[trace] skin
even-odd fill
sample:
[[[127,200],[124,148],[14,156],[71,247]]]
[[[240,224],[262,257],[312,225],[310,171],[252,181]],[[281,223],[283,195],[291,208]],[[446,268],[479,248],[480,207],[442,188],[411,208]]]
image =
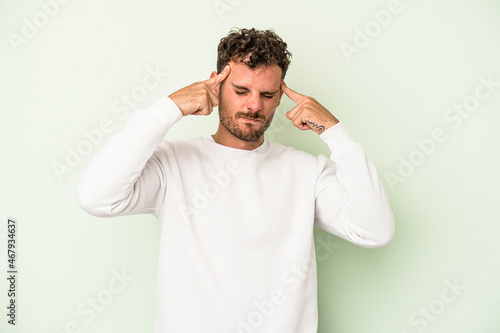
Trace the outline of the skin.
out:
[[[219,106],[219,125],[217,131],[213,136],[215,142],[230,147],[239,149],[252,150],[260,146],[264,141],[264,132],[269,126],[284,93],[297,104],[293,109],[286,113],[286,117],[292,121],[293,125],[302,130],[312,130],[320,134],[339,122],[331,113],[313,98],[296,92],[289,88],[281,78],[282,71],[280,67],[276,65],[264,66],[252,69],[243,63],[231,61],[221,73],[212,72],[210,79],[194,83],[175,92],[169,96],[179,108],[184,116],[191,115],[209,115],[215,106]]]

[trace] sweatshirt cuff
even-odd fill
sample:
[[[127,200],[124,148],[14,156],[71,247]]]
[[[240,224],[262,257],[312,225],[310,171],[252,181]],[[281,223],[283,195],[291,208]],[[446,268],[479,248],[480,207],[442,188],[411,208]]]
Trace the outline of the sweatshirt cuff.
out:
[[[340,122],[325,131],[318,136],[328,145],[333,157],[334,156],[338,156],[344,152],[348,151],[355,147],[361,145],[355,141],[351,136],[343,122],[339,121]]]
[[[181,111],[175,103],[167,96],[163,96],[155,103],[150,107],[148,109],[140,110],[140,112],[152,119],[160,128],[165,134],[169,128],[183,117],[183,115]]]

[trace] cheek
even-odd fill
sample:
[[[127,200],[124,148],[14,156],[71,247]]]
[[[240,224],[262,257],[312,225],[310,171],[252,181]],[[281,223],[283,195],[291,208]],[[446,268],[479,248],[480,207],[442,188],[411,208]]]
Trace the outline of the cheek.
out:
[[[226,94],[228,95],[224,95],[224,101],[226,105],[229,105],[236,106],[243,103],[242,102],[241,99],[237,98],[239,97],[231,93]]]
[[[264,99],[263,104],[265,109],[270,112],[274,110],[279,104],[280,100],[279,99],[275,97],[276,98],[268,99]]]

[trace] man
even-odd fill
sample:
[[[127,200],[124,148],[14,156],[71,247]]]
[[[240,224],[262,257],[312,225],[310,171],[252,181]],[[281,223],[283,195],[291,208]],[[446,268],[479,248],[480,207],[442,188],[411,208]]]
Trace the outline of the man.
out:
[[[79,201],[82,207],[91,214],[104,217],[151,212],[159,219],[161,236],[158,268],[156,332],[248,333],[253,332],[313,333],[317,331],[317,293],[313,225],[361,246],[372,248],[386,245],[394,235],[394,220],[385,192],[373,166],[360,144],[353,141],[343,124],[314,99],[293,91],[283,82],[290,60],[286,45],[274,32],[243,29],[230,32],[219,44],[217,67],[208,80],[195,83],[162,98],[150,108],[132,114],[124,131],[114,136],[89,165],[80,182]],[[297,104],[286,116],[301,130],[313,130],[327,143],[332,153],[331,160],[324,155],[316,156],[266,140],[263,136],[284,93]],[[212,137],[170,142],[163,140],[167,130],[184,116],[210,114],[216,105],[219,110],[219,127]]]

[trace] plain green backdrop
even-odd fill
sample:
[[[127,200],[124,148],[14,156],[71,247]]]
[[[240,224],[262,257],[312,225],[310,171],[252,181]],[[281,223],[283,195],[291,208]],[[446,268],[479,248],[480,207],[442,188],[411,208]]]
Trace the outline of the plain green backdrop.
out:
[[[0,267],[7,273],[7,218],[17,219],[17,326],[7,325],[7,279],[0,279],[1,332],[44,333],[81,332],[152,332],[154,324],[158,221],[147,215],[105,219],[89,216],[75,202],[79,177],[94,154],[125,125],[127,114],[193,82],[207,79],[215,67],[217,42],[233,27],[273,28],[288,44],[293,56],[286,82],[292,89],[317,99],[344,123],[375,164],[389,196],[396,221],[396,236],[390,245],[376,250],[362,249],[317,229],[320,333],[500,333],[500,199],[500,113],[500,2],[487,0],[267,1],[259,0],[117,1],[19,1],[3,0],[0,4],[0,101],[1,116],[0,211]],[[316,154],[330,154],[316,134],[295,129],[283,115],[295,105],[285,96],[266,138]],[[214,134],[218,120],[216,111],[210,117],[188,117],[173,126],[166,139],[180,139]]]

